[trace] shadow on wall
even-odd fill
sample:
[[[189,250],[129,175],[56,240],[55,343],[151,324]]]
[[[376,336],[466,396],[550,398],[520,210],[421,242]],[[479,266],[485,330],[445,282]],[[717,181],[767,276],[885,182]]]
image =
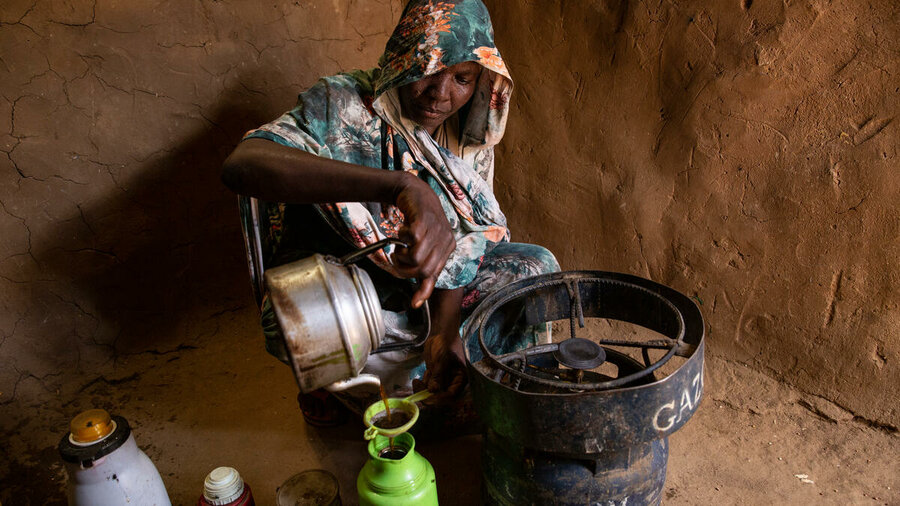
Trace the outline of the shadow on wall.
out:
[[[66,290],[74,299],[67,300],[51,290],[52,298],[76,305],[81,313],[91,316],[83,331],[76,329],[82,350],[99,352],[98,362],[134,353],[166,353],[194,346],[190,343],[216,332],[215,315],[239,309],[251,301],[235,195],[222,185],[218,175],[223,160],[246,131],[271,119],[263,116],[258,97],[237,86],[220,94],[220,101],[203,116],[207,127],[192,134],[178,145],[164,148],[161,156],[153,156],[138,169],[127,168],[123,172],[137,174],[118,184],[121,191],[79,206],[80,214],[61,222],[52,242],[36,247],[36,256],[53,274],[52,278],[70,284]]]
[[[55,442],[57,435],[75,413],[94,406],[111,410],[128,404],[131,395],[129,383],[159,360],[144,361],[138,366],[109,367],[131,354],[163,355],[201,346],[219,331],[217,315],[252,304],[235,197],[219,180],[220,165],[244,132],[268,120],[265,101],[237,87],[224,90],[217,104],[203,111],[206,124],[156,156],[120,169],[118,189],[93,197],[87,185],[80,186],[79,212],[56,222],[51,231],[36,237],[30,252],[36,272],[27,286],[27,308],[16,327],[15,339],[7,339],[7,371],[15,374],[4,387],[0,404],[6,416],[0,422],[0,435],[18,434],[9,449],[11,458],[0,466],[0,499],[5,504],[62,504],[65,497]],[[119,142],[112,133],[96,141],[102,158],[104,143]]]

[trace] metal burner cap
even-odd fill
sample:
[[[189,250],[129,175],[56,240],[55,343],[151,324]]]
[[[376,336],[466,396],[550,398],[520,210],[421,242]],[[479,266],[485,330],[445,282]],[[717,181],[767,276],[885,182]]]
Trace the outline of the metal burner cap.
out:
[[[606,358],[606,352],[601,346],[587,339],[579,338],[571,338],[558,344],[558,348],[554,353],[554,357],[561,364],[574,369],[581,369],[583,370],[596,368],[605,362]]]

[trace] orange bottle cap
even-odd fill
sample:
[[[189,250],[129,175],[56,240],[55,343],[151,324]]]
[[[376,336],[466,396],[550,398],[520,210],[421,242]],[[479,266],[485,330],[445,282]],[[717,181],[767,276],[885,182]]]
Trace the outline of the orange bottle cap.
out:
[[[73,418],[70,423],[70,431],[72,436],[72,440],[79,443],[90,443],[98,441],[109,435],[114,429],[114,425],[108,412],[102,409],[92,409],[83,412]]]

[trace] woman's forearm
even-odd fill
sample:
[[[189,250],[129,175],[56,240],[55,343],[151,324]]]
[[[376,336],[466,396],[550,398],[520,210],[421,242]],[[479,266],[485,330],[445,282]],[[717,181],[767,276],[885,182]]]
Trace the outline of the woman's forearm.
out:
[[[429,300],[432,319],[432,336],[436,336],[448,342],[453,339],[457,339],[461,322],[461,308],[464,292],[464,288],[457,288],[455,289],[435,289]]]
[[[429,184],[411,173],[366,167],[320,157],[304,151],[284,146],[265,139],[247,139],[239,144],[223,165],[222,181],[236,193],[269,201],[296,204],[306,204],[340,202],[378,202],[396,205],[404,217],[404,222],[397,235],[410,247],[398,247],[393,256],[395,273],[402,277],[419,279],[420,284],[412,300],[413,307],[418,307],[431,295],[436,279],[457,244],[439,198]]]
[[[361,166],[317,156],[302,150],[281,145],[265,139],[248,139],[241,142],[223,164],[222,180],[233,192],[274,202],[297,203],[354,202],[384,202],[393,203],[406,185],[411,183],[410,178],[417,179],[402,171],[390,171]]]
[[[430,335],[424,346],[423,353],[426,365],[426,370],[423,379],[428,389],[433,392],[439,392],[445,390],[452,396],[460,392],[466,381],[465,364],[465,354],[459,334],[461,306],[464,290],[463,288],[449,290],[436,289],[429,299],[432,313],[432,326]]]

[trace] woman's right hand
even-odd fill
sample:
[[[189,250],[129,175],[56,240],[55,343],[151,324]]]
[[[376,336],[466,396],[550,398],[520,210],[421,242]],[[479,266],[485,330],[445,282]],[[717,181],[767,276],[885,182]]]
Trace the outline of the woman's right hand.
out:
[[[398,247],[393,256],[396,270],[401,276],[418,279],[419,285],[412,298],[412,307],[417,308],[430,297],[438,277],[451,253],[455,250],[456,244],[450,225],[445,215],[440,201],[433,189],[426,182],[409,173],[402,182],[394,203],[404,215],[404,224],[399,233],[399,238],[408,244],[409,248]]]
[[[256,197],[271,202],[300,203],[353,202],[373,202],[394,203],[404,215],[405,222],[399,233],[400,238],[409,244],[410,248],[399,248],[393,257],[399,275],[419,280],[420,285],[413,297],[413,306],[418,307],[431,295],[436,279],[456,245],[453,235],[440,201],[434,191],[428,184],[411,173],[379,169],[351,164],[322,157],[264,139],[248,139],[241,142],[224,164],[222,178],[226,185],[239,194]]]

